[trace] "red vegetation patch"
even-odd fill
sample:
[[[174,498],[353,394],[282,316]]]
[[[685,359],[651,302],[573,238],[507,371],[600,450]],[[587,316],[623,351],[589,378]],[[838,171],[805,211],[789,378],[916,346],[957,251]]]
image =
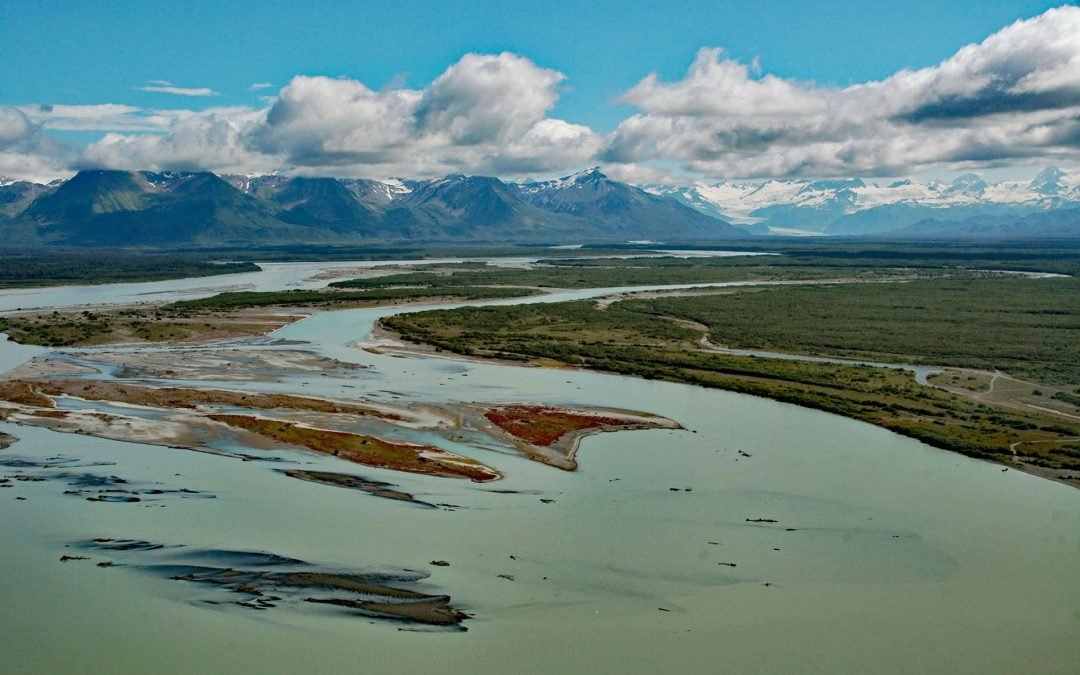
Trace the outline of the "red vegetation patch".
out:
[[[215,414],[207,418],[287,444],[305,447],[311,450],[369,466],[409,472],[450,477],[468,478],[478,483],[500,478],[494,470],[474,460],[449,453],[437,447],[394,442],[372,436],[306,427],[290,422],[243,415]]]
[[[550,446],[567,434],[572,432],[603,427],[631,427],[641,425],[640,421],[630,420],[598,415],[577,413],[553,406],[527,405],[510,405],[493,409],[483,414],[489,421],[517,438],[537,446]]]

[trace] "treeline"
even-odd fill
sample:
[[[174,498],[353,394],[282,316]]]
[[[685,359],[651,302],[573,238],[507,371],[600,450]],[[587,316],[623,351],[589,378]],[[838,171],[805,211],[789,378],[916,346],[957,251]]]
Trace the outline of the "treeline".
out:
[[[1075,275],[1080,273],[1080,241],[1001,242],[883,242],[871,240],[847,240],[836,238],[817,238],[798,240],[790,238],[760,238],[749,244],[745,242],[733,242],[727,245],[679,246],[684,249],[703,251],[719,249],[748,252],[770,252],[781,256],[772,258],[771,264],[782,266],[880,267],[947,268],[978,270],[1009,270],[1057,273]],[[724,263],[734,265],[754,265],[756,261],[748,257],[734,257]],[[644,261],[645,265],[679,265],[678,259],[665,261],[653,259]],[[567,265],[604,264],[601,258],[596,261],[565,261]],[[626,246],[623,251],[648,251],[650,246]]]
[[[567,262],[545,261],[549,266],[527,269],[510,269],[491,266],[481,269],[470,269],[447,272],[413,272],[332,282],[330,286],[338,288],[364,288],[429,287],[438,288],[487,285],[500,286],[528,286],[544,288],[566,288],[570,289],[750,281],[833,278],[839,273],[835,268],[813,268],[772,265],[773,258],[755,257],[752,264],[731,264],[732,258],[702,259],[603,259]],[[840,274],[851,277],[875,278],[911,274],[906,271],[862,268],[840,270]],[[667,261],[672,264],[659,264],[653,261]]]
[[[92,251],[64,249],[57,250],[29,249],[0,250],[0,288],[78,284],[93,284],[154,281],[182,278],[260,271],[259,267],[251,262],[237,262],[196,253],[165,253],[98,250]]]

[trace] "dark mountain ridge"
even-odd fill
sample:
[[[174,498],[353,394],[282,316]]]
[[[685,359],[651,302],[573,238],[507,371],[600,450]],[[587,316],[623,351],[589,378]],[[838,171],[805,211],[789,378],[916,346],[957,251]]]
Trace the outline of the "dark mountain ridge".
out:
[[[453,175],[438,179],[382,182],[372,180],[271,176],[220,176],[207,172],[183,173],[86,170],[53,187],[0,187],[0,202],[8,206],[0,215],[0,232],[9,241],[26,245],[197,247],[285,244],[392,242],[487,242],[514,243],[622,241],[629,239],[692,240],[725,239],[746,236],[745,232],[673,201],[612,180],[595,170],[545,183],[518,185],[491,177]]]

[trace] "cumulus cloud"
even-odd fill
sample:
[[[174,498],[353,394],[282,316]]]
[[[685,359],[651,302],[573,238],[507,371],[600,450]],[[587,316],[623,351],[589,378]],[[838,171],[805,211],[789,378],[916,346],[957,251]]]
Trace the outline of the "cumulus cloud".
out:
[[[901,71],[885,79],[843,87],[823,86],[761,73],[758,63],[741,63],[715,48],[701,49],[684,77],[671,83],[649,74],[619,99],[637,110],[608,136],[553,116],[565,75],[513,53],[465,55],[424,88],[391,87],[375,90],[355,79],[300,75],[265,100],[265,108],[222,107],[199,110],[139,107],[120,104],[0,106],[0,171],[12,175],[21,166],[38,176],[51,167],[59,174],[76,167],[264,172],[272,170],[312,175],[425,177],[455,172],[518,177],[559,174],[600,162],[608,174],[633,182],[679,182],[678,175],[720,178],[913,174],[927,169],[995,167],[1037,163],[1071,164],[1080,161],[1080,8],[1067,6],[1015,23],[932,67]],[[72,148],[49,138],[50,131],[99,133],[102,137],[75,155]],[[213,95],[210,89],[186,89],[165,81],[151,81],[143,89],[188,95]],[[250,85],[252,91],[274,92],[266,82]]]
[[[251,131],[253,145],[268,154],[283,154],[293,163],[301,165],[334,165],[364,163],[380,164],[389,160],[392,150],[409,142],[414,130],[414,112],[421,93],[407,90],[375,92],[356,80],[298,76],[281,90],[276,101],[269,109],[264,123]]]
[[[582,164],[598,152],[603,139],[587,127],[546,116],[558,99],[557,85],[565,78],[560,72],[539,67],[528,59],[509,53],[494,55],[467,54],[423,90],[399,88],[375,91],[355,80],[300,76],[293,79],[281,92],[266,116],[265,123],[251,133],[252,144],[264,152],[283,155],[291,163],[300,167],[338,167],[342,170],[366,170],[377,175],[432,175],[454,171],[517,174],[555,169]]]
[[[20,109],[12,106],[0,106],[0,175],[29,180],[44,182],[60,176],[71,175],[67,168],[75,153],[74,148],[67,144],[53,139],[41,133],[41,125],[37,123]]]
[[[686,77],[678,83],[662,84],[656,74],[650,74],[621,98],[623,102],[634,105],[648,114],[667,116],[719,115],[755,115],[802,114],[821,111],[824,101],[806,86],[770,75],[757,79],[752,79],[750,66],[723,57],[724,51],[718,48],[703,48],[699,52]]]
[[[754,177],[804,175],[893,175],[938,166],[968,167],[1077,159],[1080,154],[1080,7],[1062,7],[1007,27],[978,44],[968,45],[937,66],[899,72],[884,80],[840,88],[821,87],[771,76],[755,77],[752,68],[725,57],[721,49],[702,49],[683,80],[667,84],[650,74],[621,99],[641,111],[620,124],[607,143],[603,157],[610,162],[637,163],[660,160],[675,161],[688,171],[715,177]]]
[[[565,78],[560,72],[538,67],[526,58],[507,53],[495,56],[468,54],[437,78],[421,97],[415,112],[416,126],[422,133],[443,136],[447,141],[457,145],[473,145],[492,142],[504,142],[520,138],[535,126],[555,104],[558,97],[555,86]]]
[[[547,116],[557,101],[563,75],[515,54],[466,55],[423,89],[394,88],[377,91],[354,79],[298,75],[282,88],[264,111],[241,108],[192,111],[60,106],[36,114],[50,128],[94,128],[111,132],[86,148],[78,165],[116,168],[205,169],[248,172],[278,170],[309,174],[385,176],[392,175],[426,176],[456,172],[510,175],[557,171],[587,163],[603,147],[603,137],[586,127]]]
[[[169,170],[186,171],[209,170],[226,173],[268,172],[277,168],[279,159],[251,150],[246,142],[246,135],[264,116],[262,112],[243,107],[211,109],[181,116],[171,125],[169,133],[129,135],[110,133],[84,149],[77,163],[78,168],[101,167],[131,170]]]
[[[8,107],[0,107],[0,149],[8,148],[25,141],[34,135],[36,131],[36,127],[26,115],[16,108]]]

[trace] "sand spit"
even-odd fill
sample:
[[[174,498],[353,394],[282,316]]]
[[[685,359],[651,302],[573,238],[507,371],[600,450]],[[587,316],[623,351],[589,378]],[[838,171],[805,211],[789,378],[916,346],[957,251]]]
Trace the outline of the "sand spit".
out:
[[[311,352],[295,350],[202,348],[186,348],[149,351],[95,351],[87,354],[71,352],[60,355],[39,356],[6,374],[10,379],[34,379],[83,375],[108,370],[113,371],[117,377],[160,380],[277,382],[286,374],[326,374],[341,377],[348,377],[364,367],[319,356]]]
[[[292,469],[280,471],[286,476],[323,485],[327,485],[361,491],[377,497],[411,503],[434,509],[436,505],[416,499],[413,495],[396,489],[396,485],[389,483],[351,474],[332,472]]]
[[[205,348],[197,349],[186,348],[156,351],[122,352],[94,352],[91,358],[93,362],[109,364],[117,367],[116,377],[188,380],[279,381],[283,374],[331,375],[346,378],[365,367],[320,356],[312,352],[299,350]],[[28,377],[41,377],[30,373]]]

